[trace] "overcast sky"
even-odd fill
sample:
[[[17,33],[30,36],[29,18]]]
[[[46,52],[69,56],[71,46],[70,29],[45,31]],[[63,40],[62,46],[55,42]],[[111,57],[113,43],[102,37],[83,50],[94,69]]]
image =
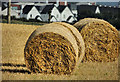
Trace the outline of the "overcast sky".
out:
[[[119,2],[120,0],[65,0],[68,2]],[[35,2],[33,1],[38,2],[43,2],[47,0],[12,0],[10,1],[14,2]],[[0,1],[5,2],[9,1],[10,0],[0,0]],[[55,0],[48,0],[49,1],[57,1]],[[58,0],[61,1],[66,1],[64,0]]]
[[[69,1],[72,2],[119,2],[120,0],[67,0],[69,3]],[[65,0],[60,0],[63,1]]]

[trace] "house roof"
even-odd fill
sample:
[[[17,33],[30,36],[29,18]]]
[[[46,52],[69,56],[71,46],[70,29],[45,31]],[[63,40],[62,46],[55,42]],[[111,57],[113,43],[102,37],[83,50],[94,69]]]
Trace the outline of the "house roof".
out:
[[[2,11],[7,8],[7,4],[6,3],[2,3]]]
[[[54,5],[46,5],[44,9],[42,10],[41,14],[45,14],[50,12],[54,7]]]
[[[56,8],[58,9],[61,14],[62,12],[67,6],[61,5],[60,5]]]
[[[74,16],[70,16],[67,18],[67,22],[68,21],[73,17],[75,20],[75,17]]]
[[[38,11],[41,12],[45,7],[46,6],[35,6]]]
[[[23,14],[28,14],[29,12],[33,7],[33,5],[26,5],[23,9]]]
[[[73,16],[69,16],[67,19],[68,22],[72,17]]]
[[[38,11],[40,11],[40,6],[35,6]]]

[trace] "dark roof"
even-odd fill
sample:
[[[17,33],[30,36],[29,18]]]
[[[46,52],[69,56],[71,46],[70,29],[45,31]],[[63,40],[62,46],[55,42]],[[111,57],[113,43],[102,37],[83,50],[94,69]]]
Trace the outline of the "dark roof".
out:
[[[42,10],[41,14],[45,14],[50,12],[54,7],[54,5],[46,5],[44,9]]]
[[[7,4],[3,2],[2,5],[2,11],[7,8]]]
[[[60,13],[67,7],[63,5],[60,5],[56,8],[58,9]]]
[[[75,17],[74,16],[70,16],[67,18],[67,22],[68,21],[73,17],[75,20]]]
[[[35,6],[38,11],[41,12],[45,7],[46,6]]]
[[[28,14],[29,12],[33,7],[33,5],[26,5],[23,9],[23,14]]]
[[[69,16],[67,20],[67,21],[71,20],[69,19],[72,18],[72,16]]]
[[[40,11],[40,6],[35,6],[38,11]]]

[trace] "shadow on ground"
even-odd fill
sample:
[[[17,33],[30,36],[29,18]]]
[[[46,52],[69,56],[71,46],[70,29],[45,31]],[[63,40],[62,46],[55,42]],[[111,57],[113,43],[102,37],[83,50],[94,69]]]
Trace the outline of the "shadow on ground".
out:
[[[1,70],[2,72],[10,72],[10,73],[28,73],[28,74],[31,74],[31,72],[29,70],[24,69],[26,66],[25,64],[1,63],[0,66],[2,66],[2,69]],[[16,67],[15,69],[11,69],[12,67]],[[7,68],[6,68],[7,67]],[[20,67],[21,67],[21,68]],[[20,69],[19,68],[20,68]]]

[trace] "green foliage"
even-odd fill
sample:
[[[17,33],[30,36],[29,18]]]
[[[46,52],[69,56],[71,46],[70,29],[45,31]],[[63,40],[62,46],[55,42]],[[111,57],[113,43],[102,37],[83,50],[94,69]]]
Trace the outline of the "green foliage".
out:
[[[94,12],[90,11],[81,11],[80,15],[79,13],[78,16],[78,20],[85,18],[96,18],[103,19],[107,21],[111,24],[118,29],[120,29],[120,13],[116,13],[115,15],[115,12],[106,12],[102,13],[98,14],[100,13],[96,14]]]

